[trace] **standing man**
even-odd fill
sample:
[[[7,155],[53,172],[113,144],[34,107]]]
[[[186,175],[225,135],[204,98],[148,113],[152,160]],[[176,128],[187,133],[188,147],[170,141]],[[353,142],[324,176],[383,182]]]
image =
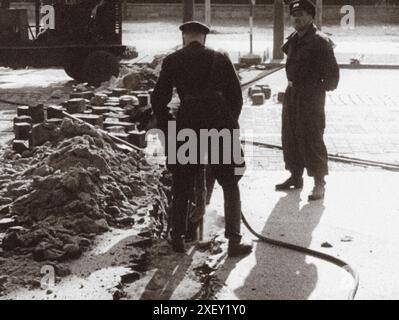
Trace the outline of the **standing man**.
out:
[[[174,87],[176,88],[181,102],[176,121],[177,130],[181,128],[191,128],[187,123],[196,122],[198,116],[204,116],[214,124],[213,128],[220,130],[227,129],[231,132],[238,128],[238,120],[243,104],[241,87],[233,65],[227,55],[205,47],[206,36],[210,30],[206,25],[195,21],[189,21],[180,26],[183,40],[183,48],[166,57],[163,62],[162,69],[151,99],[154,112],[160,129],[166,132],[170,117],[167,105],[171,100]],[[242,175],[235,175],[236,164],[223,164],[219,157],[219,163],[210,165],[213,174],[223,189],[224,196],[225,226],[225,235],[228,240],[228,256],[241,256],[251,252],[253,246],[241,243],[240,225],[241,221],[241,210],[240,193],[238,183]],[[195,176],[200,168],[199,164],[180,164],[177,158],[177,164],[170,167],[173,175],[171,220],[172,226],[172,246],[176,252],[185,252],[185,243],[184,239],[187,229],[188,203],[192,193]],[[223,101],[222,116],[216,117],[216,109],[210,109],[200,103],[200,109],[204,111],[194,116],[189,110],[189,102],[192,97],[205,95],[210,89],[221,94]],[[217,151],[209,150],[221,153],[231,147],[223,139]],[[168,142],[174,137],[168,137]],[[169,160],[171,155],[167,155]]]
[[[303,174],[305,167],[308,175],[314,178],[314,187],[312,192],[309,196],[309,200],[316,200],[324,198],[325,188],[325,177],[328,173],[328,155],[323,138],[325,126],[325,92],[336,89],[339,79],[339,69],[334,54],[332,41],[324,34],[317,29],[313,22],[315,15],[315,7],[310,0],[294,0],[289,5],[291,20],[296,31],[288,37],[287,41],[282,48],[283,52],[287,55],[286,70],[288,85],[284,99],[282,117],[282,142],[285,165],[286,169],[290,171],[291,175],[284,183],[276,185],[276,190],[287,190],[291,188],[303,188]]]

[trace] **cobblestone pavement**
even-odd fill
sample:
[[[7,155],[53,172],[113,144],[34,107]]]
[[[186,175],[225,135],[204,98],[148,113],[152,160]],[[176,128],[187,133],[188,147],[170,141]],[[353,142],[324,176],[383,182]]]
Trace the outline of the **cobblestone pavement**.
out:
[[[399,128],[397,124],[399,120],[399,95],[395,87],[399,80],[399,72],[387,70],[341,70],[341,80],[338,90],[327,93],[326,110],[326,118],[327,122],[325,139],[330,154],[335,154],[391,163],[399,163]],[[281,104],[277,103],[274,96],[262,106],[252,106],[245,92],[246,101],[241,117],[241,125],[243,137],[253,134],[254,140],[277,145],[281,145]],[[37,88],[30,90],[26,88],[1,90],[0,99],[19,101],[23,103],[48,101],[51,94],[57,87]],[[1,103],[0,114],[0,146],[12,138],[11,121],[15,114],[15,107]],[[283,169],[281,151],[271,151],[258,148],[254,152],[255,159],[263,158],[262,163],[271,169]],[[276,95],[279,91],[284,91],[286,85],[285,72],[282,70],[264,79],[259,83],[269,84],[272,89],[272,94]],[[252,77],[250,72],[242,72],[244,81]]]
[[[326,106],[326,124],[325,141],[330,154],[334,154],[365,159],[399,164],[399,94],[394,88],[399,79],[399,72],[386,70],[341,70],[341,80],[338,90],[327,93]],[[246,96],[246,102],[241,115],[242,136],[247,137],[253,136],[253,140],[281,146],[281,104],[277,102],[274,96],[262,106],[252,106],[250,99]],[[284,90],[286,83],[285,72],[282,70],[264,79],[260,83],[269,84],[272,89],[272,95]],[[262,152],[257,152],[256,156],[261,156]]]

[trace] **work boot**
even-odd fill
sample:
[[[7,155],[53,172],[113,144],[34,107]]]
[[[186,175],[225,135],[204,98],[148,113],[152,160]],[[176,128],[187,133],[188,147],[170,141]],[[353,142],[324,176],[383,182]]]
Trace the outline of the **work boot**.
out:
[[[244,256],[250,254],[252,251],[252,244],[246,244],[238,242],[233,241],[229,241],[228,248],[228,256],[231,257],[235,257]]]
[[[185,241],[183,237],[179,237],[177,238],[173,238],[172,241],[172,247],[174,251],[180,253],[184,253],[186,250],[185,245]]]
[[[324,178],[320,178],[322,179],[315,179],[315,185],[312,191],[312,193],[308,196],[308,200],[311,201],[319,200],[324,198],[325,192],[325,183]]]
[[[277,191],[290,190],[292,186],[293,188],[294,189],[299,189],[303,187],[303,179],[301,176],[297,176],[291,175],[285,182],[276,185],[275,188]]]

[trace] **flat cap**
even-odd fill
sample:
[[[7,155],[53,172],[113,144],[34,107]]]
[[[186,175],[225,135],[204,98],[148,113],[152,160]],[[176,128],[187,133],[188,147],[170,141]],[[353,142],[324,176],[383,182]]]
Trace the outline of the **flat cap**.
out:
[[[292,15],[292,13],[296,11],[303,10],[305,11],[314,17],[315,15],[315,5],[309,0],[295,0],[291,2],[290,1],[289,8],[290,15]]]
[[[183,32],[188,31],[190,31],[197,32],[205,34],[207,34],[210,32],[210,28],[204,24],[200,22],[196,21],[189,21],[184,23],[178,28]]]

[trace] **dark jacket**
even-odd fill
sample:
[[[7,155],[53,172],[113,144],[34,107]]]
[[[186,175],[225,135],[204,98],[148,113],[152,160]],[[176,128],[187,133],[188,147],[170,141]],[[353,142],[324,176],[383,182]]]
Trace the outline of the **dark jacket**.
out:
[[[213,74],[213,79],[214,89],[222,92],[226,102],[226,106],[233,123],[225,123],[224,126],[232,128],[238,128],[238,119],[241,112],[243,103],[241,87],[233,65],[227,55],[207,48],[198,42],[193,42],[187,46],[171,54],[164,59],[160,75],[152,96],[151,101],[154,113],[157,119],[159,128],[164,129],[167,125],[167,121],[171,119],[167,105],[171,100],[174,86],[176,88],[181,102],[186,95],[192,95],[205,89],[210,81],[209,75],[215,53],[215,66]]]
[[[292,172],[301,172],[305,167],[310,176],[323,176],[328,174],[327,157],[327,150],[325,146],[323,137],[325,128],[325,96],[327,91],[336,89],[339,79],[339,69],[334,54],[332,41],[312,24],[304,36],[300,38],[296,32],[289,36],[287,41],[281,49],[287,54],[286,72],[289,83],[284,99],[282,117],[282,141],[284,157],[286,168]]]
[[[286,70],[288,80],[293,83],[294,88],[301,90],[315,90],[328,91],[336,89],[339,81],[339,69],[333,51],[333,42],[323,33],[318,30],[313,23],[304,36],[300,39],[296,31],[290,35],[287,41],[282,48],[283,52],[287,55]]]

